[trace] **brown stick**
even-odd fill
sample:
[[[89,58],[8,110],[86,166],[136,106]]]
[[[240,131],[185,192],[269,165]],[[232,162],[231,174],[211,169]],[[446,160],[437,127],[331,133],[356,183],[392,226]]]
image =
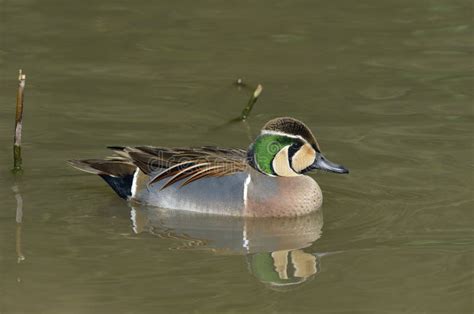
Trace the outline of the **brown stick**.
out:
[[[21,68],[19,71],[17,96],[16,109],[15,127],[14,142],[13,153],[14,161],[14,165],[13,172],[22,172],[22,161],[21,150],[22,132],[23,110],[24,95],[24,91],[26,80],[26,75],[22,73]]]

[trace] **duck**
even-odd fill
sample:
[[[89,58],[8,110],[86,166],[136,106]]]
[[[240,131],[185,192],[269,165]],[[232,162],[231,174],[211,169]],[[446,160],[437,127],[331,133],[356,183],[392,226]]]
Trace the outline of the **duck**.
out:
[[[268,121],[262,128],[260,133],[246,150],[238,148],[224,148],[213,146],[192,147],[120,146],[112,146],[106,147],[113,151],[113,155],[102,159],[69,160],[69,164],[78,170],[98,175],[115,191],[118,196],[132,203],[168,209],[229,216],[256,217],[290,217],[306,215],[319,209],[322,205],[323,197],[321,189],[317,182],[308,174],[312,171],[317,170],[341,174],[350,173],[346,167],[332,162],[323,155],[314,134],[303,122],[291,117],[280,117]]]

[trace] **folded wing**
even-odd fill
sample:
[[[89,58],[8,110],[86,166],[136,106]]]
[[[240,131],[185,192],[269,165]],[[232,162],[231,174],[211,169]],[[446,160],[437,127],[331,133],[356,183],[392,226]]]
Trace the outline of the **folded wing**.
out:
[[[183,180],[181,187],[202,178],[209,177],[216,177],[228,175],[243,171],[247,168],[246,155],[246,151],[239,149],[228,149],[211,146],[207,146],[196,148],[172,148],[147,146],[129,147],[114,146],[109,148],[113,150],[119,157],[135,165],[144,173],[152,177],[148,184],[151,185],[162,180],[167,180],[161,189],[163,189],[179,181]]]

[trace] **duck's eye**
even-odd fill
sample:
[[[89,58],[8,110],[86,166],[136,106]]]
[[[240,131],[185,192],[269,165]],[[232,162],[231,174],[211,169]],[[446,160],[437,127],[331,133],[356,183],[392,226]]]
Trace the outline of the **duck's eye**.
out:
[[[288,156],[291,164],[291,160],[295,154],[301,148],[302,144],[298,143],[295,143],[291,145],[288,150]]]

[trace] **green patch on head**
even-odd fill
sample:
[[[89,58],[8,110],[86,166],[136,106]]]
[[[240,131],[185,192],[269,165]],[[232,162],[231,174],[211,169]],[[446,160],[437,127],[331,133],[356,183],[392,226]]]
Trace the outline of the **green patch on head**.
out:
[[[254,162],[260,171],[266,174],[275,175],[272,165],[272,161],[277,153],[286,146],[291,145],[297,142],[297,140],[293,138],[282,135],[265,134],[258,137],[253,144]]]

